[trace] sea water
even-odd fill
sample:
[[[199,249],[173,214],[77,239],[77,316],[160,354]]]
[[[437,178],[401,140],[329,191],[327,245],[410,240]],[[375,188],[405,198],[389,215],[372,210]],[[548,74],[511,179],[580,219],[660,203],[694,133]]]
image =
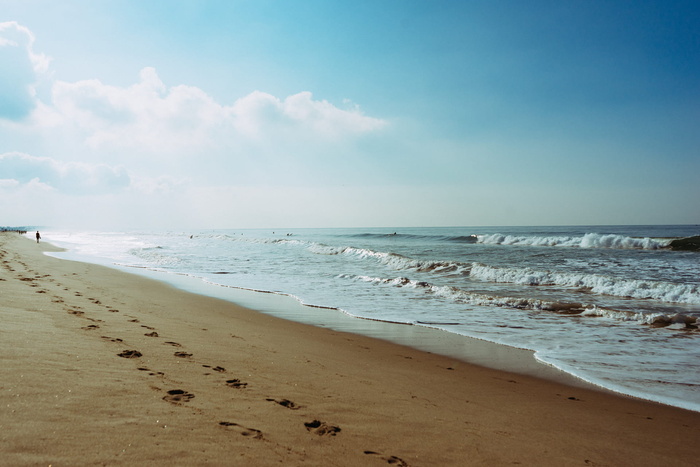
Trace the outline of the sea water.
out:
[[[525,227],[243,230],[92,232],[43,231],[43,238],[85,259],[162,272],[164,281],[173,274],[188,274],[214,285],[289,295],[306,305],[324,307],[328,313],[342,312],[354,317],[432,327],[453,333],[534,351],[537,359],[589,382],[625,394],[700,411],[700,252],[670,250],[672,239],[700,235],[699,226],[590,226],[582,227]]]

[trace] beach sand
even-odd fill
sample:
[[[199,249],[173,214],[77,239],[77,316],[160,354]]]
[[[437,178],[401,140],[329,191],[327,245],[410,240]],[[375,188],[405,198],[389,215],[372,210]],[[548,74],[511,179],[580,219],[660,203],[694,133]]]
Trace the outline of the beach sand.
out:
[[[534,377],[490,369],[379,340],[283,320],[217,299],[185,292],[160,282],[97,265],[52,258],[41,253],[58,249],[11,233],[0,234],[0,465],[319,465],[363,466],[382,465],[436,466],[457,465],[697,465],[700,413],[693,412]]]

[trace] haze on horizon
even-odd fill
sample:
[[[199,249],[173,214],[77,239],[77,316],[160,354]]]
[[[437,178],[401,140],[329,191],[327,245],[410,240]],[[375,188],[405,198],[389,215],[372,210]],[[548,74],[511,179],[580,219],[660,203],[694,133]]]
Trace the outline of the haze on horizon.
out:
[[[0,0],[0,224],[87,228],[214,228],[645,224],[700,224],[700,3],[693,1],[448,1],[384,0],[380,1],[110,0]]]

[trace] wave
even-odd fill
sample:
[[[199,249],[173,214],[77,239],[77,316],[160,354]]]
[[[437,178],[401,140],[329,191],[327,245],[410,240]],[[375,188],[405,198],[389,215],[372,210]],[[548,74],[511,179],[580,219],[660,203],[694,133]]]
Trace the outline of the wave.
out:
[[[508,283],[531,286],[552,286],[573,287],[597,294],[636,299],[650,299],[666,302],[700,304],[700,286],[691,284],[682,284],[659,281],[624,279],[606,275],[575,273],[561,273],[514,267],[495,267],[477,263],[468,263],[452,261],[417,260],[399,254],[352,247],[336,247],[320,244],[312,244],[308,249],[313,253],[327,255],[349,255],[364,259],[372,259],[394,270],[411,270],[423,273],[451,273],[462,274],[470,279],[496,283]]]
[[[169,251],[169,249],[161,246],[153,246],[151,247],[143,247],[133,248],[127,251],[129,254],[148,263],[160,266],[171,266],[183,263],[183,259]]]
[[[667,302],[673,302],[693,304],[700,304],[700,286],[690,284],[680,284],[658,281],[622,279],[604,275],[565,273],[558,273],[546,271],[538,271],[527,268],[503,268],[474,263],[470,271],[471,278],[492,282],[510,283],[533,286],[552,285],[581,288],[592,293],[638,299],[652,299]]]
[[[369,258],[375,260],[384,265],[396,270],[407,270],[411,269],[421,272],[453,272],[457,271],[466,272],[470,269],[471,264],[451,261],[415,260],[399,254],[388,252],[382,252],[369,249],[350,247],[338,247],[321,244],[313,244],[307,248],[312,253],[324,255],[344,255],[355,256],[361,259]]]
[[[627,311],[614,310],[601,307],[593,307],[582,312],[582,316],[602,317],[622,321],[634,321],[640,324],[649,325],[653,327],[664,327],[676,325],[685,328],[697,329],[700,322],[700,318],[682,313],[669,314],[659,313],[643,313]]]
[[[655,250],[668,248],[673,239],[640,238],[611,234],[588,233],[582,236],[526,236],[497,234],[479,235],[477,242],[482,244],[497,245],[540,246],[618,249],[632,249]]]
[[[364,233],[345,235],[345,236],[350,238],[373,239],[382,239],[393,238],[415,240],[443,241],[465,243],[477,243],[478,239],[478,235],[428,235],[408,234],[395,232],[393,233]]]
[[[402,277],[390,278],[392,279],[348,274],[339,274],[338,278],[394,287],[409,288],[457,303],[462,303],[477,306],[495,307],[531,311],[550,312],[560,315],[567,315],[587,317],[602,317],[619,321],[628,321],[655,327],[663,327],[676,325],[695,330],[700,323],[700,317],[679,313],[671,314],[657,313],[645,313],[630,311],[609,309],[595,305],[576,302],[564,302],[520,297],[500,296],[469,292],[452,286],[440,286],[424,281],[417,281]]]
[[[379,239],[386,240],[392,238],[408,240],[472,244],[518,246],[549,247],[563,247],[593,249],[679,250],[697,250],[700,243],[699,237],[671,237],[663,238],[641,237],[634,237],[616,234],[587,233],[583,235],[554,235],[548,236],[503,234],[499,233],[485,234],[453,235],[423,235],[398,233],[361,233],[342,236],[348,238],[371,239]],[[213,234],[208,237],[223,240],[273,244],[296,244],[308,242],[290,237],[282,238],[266,238],[246,237],[227,234]],[[197,235],[202,238],[209,235]]]
[[[412,280],[405,277],[399,277],[388,279],[368,276],[347,274],[341,274],[336,277],[343,279],[348,279],[371,283],[400,287],[412,288],[459,303],[482,306],[493,306],[528,310],[551,311],[569,314],[579,314],[585,310],[585,306],[580,303],[573,303],[555,302],[532,298],[525,298],[490,295],[470,292],[451,286],[436,285],[429,282]]]
[[[535,246],[546,246],[613,249],[638,249],[647,250],[670,249],[676,244],[683,246],[688,242],[680,244],[686,238],[667,238],[633,237],[616,234],[587,233],[583,235],[554,235],[548,236],[503,234],[499,233],[462,235],[423,235],[396,233],[360,233],[346,236],[352,238],[386,239],[390,237],[394,237],[399,239],[439,241],[458,243],[497,245]],[[697,241],[691,245],[696,248]]]

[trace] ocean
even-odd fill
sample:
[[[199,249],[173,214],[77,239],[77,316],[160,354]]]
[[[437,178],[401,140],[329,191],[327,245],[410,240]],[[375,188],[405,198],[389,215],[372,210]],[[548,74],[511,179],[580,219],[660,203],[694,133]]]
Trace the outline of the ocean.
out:
[[[325,313],[343,313],[353,317],[436,328],[451,333],[534,351],[538,360],[591,383],[621,393],[700,412],[700,252],[669,249],[671,240],[700,235],[700,226],[571,226],[561,227],[348,228],[344,229],[141,231],[109,232],[45,231],[41,237],[70,251],[62,256],[155,274],[164,281],[183,275],[199,278],[211,287],[235,288],[290,296]]]

